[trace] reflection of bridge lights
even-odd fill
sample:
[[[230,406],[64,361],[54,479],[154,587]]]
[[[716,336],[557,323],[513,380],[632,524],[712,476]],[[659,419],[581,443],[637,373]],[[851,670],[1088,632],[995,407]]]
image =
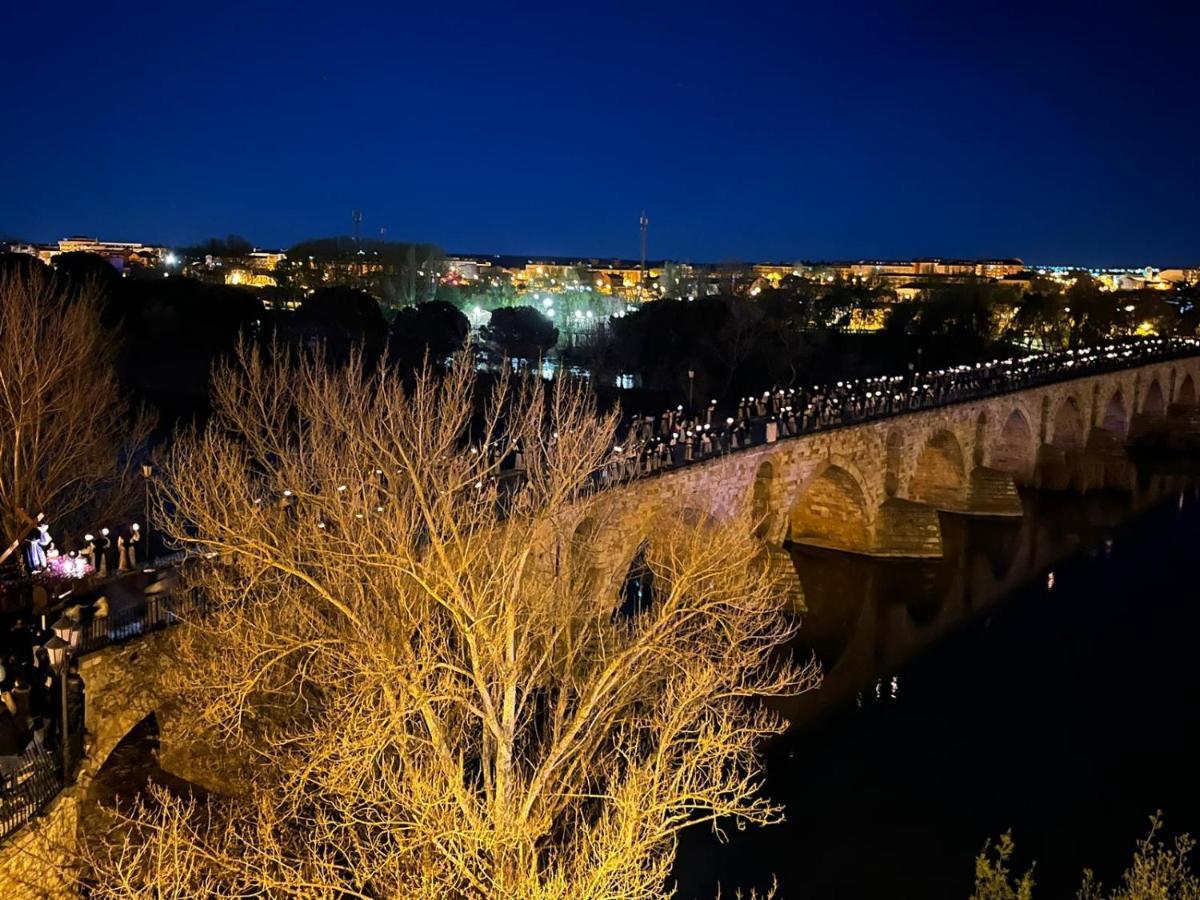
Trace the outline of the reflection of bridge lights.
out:
[[[1055,583],[1055,576],[1054,572],[1049,572],[1047,576],[1047,590],[1053,590]]]
[[[898,692],[898,685],[899,681],[898,676],[892,676],[890,683],[890,695],[892,699],[896,699]]]

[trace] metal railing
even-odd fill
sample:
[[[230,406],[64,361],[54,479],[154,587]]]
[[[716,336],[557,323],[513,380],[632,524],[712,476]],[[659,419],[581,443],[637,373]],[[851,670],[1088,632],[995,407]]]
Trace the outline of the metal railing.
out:
[[[95,652],[108,646],[120,644],[178,623],[187,615],[196,611],[197,605],[188,595],[180,596],[170,593],[144,597],[136,605],[102,616],[92,616],[78,624],[78,641],[72,641],[74,655],[78,657]]]
[[[68,717],[67,740],[67,751],[65,755],[57,742],[60,729],[49,726],[39,735],[35,735],[20,756],[0,758],[0,843],[34,819],[60,792],[74,781],[75,771],[83,755],[84,724],[80,715],[80,720],[73,724]]]
[[[82,757],[85,728],[82,710],[73,722],[69,704],[65,704],[66,722],[58,708],[57,698],[53,698],[56,709],[53,722],[32,738],[20,756],[0,757],[0,843],[32,820],[64,789],[74,782],[75,772]],[[144,597],[135,605],[106,616],[93,617],[74,625],[69,641],[74,659],[110,646],[118,645],[180,622],[187,615],[199,611],[199,605],[187,595],[165,594]],[[65,729],[67,736],[67,751],[65,755],[57,736]]]

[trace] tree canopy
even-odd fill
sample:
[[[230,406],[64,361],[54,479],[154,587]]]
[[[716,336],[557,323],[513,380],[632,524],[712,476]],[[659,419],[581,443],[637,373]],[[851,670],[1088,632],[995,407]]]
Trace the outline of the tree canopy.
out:
[[[536,362],[557,343],[559,332],[551,320],[539,310],[526,306],[503,307],[492,310],[488,324],[483,331],[484,338],[497,353],[511,359],[524,359]]]

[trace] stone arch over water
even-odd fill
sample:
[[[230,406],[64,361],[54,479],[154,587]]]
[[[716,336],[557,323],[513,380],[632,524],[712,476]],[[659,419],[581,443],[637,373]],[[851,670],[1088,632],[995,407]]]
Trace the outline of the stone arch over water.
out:
[[[1148,415],[1157,415],[1162,414],[1165,410],[1165,404],[1163,392],[1158,378],[1156,377],[1150,382],[1143,399],[1141,413]]]
[[[1110,397],[1103,411],[1100,422],[1100,428],[1107,432],[1117,441],[1123,441],[1127,433],[1129,424],[1129,417],[1124,398],[1123,392],[1118,388]]]
[[[1009,414],[1005,420],[991,454],[990,463],[991,467],[1018,477],[1027,477],[1032,470],[1036,452],[1036,444],[1033,430],[1027,417],[1021,409],[1015,408]]]
[[[1176,396],[1176,404],[1182,406],[1194,406],[1196,403],[1196,394],[1195,385],[1191,374],[1185,374],[1179,386]]]
[[[621,586],[617,615],[624,617],[636,616],[649,609],[654,602],[654,575],[647,561],[648,541],[643,541],[638,547],[625,573]]]
[[[1066,451],[1078,450],[1083,448],[1086,440],[1084,419],[1077,400],[1072,396],[1068,396],[1060,403],[1054,417],[1052,434],[1050,442],[1054,447]]]
[[[859,481],[848,469],[829,463],[815,474],[802,490],[790,514],[790,536],[793,541],[859,552],[869,552],[872,546],[870,513],[865,493]]]
[[[941,430],[934,433],[925,444],[917,459],[914,473],[910,482],[908,498],[941,509],[957,509],[963,506],[967,481],[967,472],[963,451],[958,439],[951,431]]]

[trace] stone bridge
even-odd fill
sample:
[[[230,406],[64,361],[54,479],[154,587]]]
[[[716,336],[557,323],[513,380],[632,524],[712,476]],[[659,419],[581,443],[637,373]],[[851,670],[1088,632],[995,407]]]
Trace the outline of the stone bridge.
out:
[[[701,520],[725,520],[748,511],[767,544],[802,543],[877,557],[937,557],[943,554],[939,512],[984,516],[1021,516],[1018,486],[1077,491],[1131,487],[1135,472],[1126,447],[1137,440],[1193,432],[1200,421],[1197,399],[1200,357],[1158,362],[788,438],[642,479],[610,493],[601,512],[575,523],[560,552],[589,555],[584,563],[612,582],[624,577],[644,540],[651,509],[679,500]]]
[[[765,544],[803,543],[875,557],[939,557],[944,553],[939,513],[1011,517],[1022,515],[1018,485],[1054,490],[1133,487],[1134,470],[1125,448],[1140,439],[1200,432],[1197,385],[1200,380],[1200,356],[1170,360],[787,438],[641,479],[609,491],[559,537],[558,553],[584,554],[583,568],[616,587],[635,564],[654,510],[681,502],[697,521],[726,520],[748,513]],[[13,897],[58,895],[47,883],[47,856],[64,859],[50,847],[72,840],[79,805],[89,782],[121,739],[151,711],[169,721],[172,711],[161,709],[154,688],[156,672],[172,658],[170,629],[121,646],[110,647],[83,660],[91,748],[78,784],[64,792],[33,822],[0,848],[0,896]],[[161,758],[165,768],[215,788],[211,760],[198,760],[165,740]]]

